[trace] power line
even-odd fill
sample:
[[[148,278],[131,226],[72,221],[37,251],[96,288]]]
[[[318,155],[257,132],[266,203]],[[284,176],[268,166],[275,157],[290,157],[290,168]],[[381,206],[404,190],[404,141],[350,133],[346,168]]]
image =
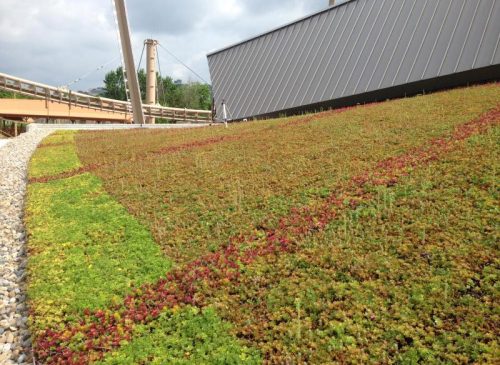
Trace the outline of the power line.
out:
[[[178,62],[188,69],[190,71],[198,78],[202,81],[207,84],[211,84],[207,81],[201,76],[186,64],[174,54],[166,48],[160,43],[158,43],[160,47],[164,50]]]

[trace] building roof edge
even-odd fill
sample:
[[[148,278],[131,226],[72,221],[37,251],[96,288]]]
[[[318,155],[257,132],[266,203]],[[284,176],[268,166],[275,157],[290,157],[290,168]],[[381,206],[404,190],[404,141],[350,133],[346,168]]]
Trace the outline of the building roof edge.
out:
[[[323,13],[331,11],[345,5],[349,3],[358,0],[347,0],[341,3],[316,12],[311,14],[295,20],[284,24],[272,29],[243,40],[236,43],[231,44],[222,48],[212,51],[207,54],[207,58],[223,52],[230,49],[249,42],[269,34],[288,27],[295,24],[299,23],[305,20],[316,16]]]

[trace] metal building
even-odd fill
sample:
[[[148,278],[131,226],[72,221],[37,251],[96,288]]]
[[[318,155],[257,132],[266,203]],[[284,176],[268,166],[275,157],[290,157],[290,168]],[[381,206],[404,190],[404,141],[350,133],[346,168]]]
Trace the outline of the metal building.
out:
[[[209,54],[208,59],[216,106],[225,99],[233,119],[273,115],[340,106],[414,94],[426,90],[432,90],[500,78],[500,0],[350,0],[268,32]]]

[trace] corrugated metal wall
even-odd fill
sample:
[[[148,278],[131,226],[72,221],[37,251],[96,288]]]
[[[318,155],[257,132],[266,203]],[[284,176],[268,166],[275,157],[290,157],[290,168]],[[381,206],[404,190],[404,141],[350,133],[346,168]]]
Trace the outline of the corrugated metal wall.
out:
[[[208,55],[209,64],[215,100],[218,106],[225,99],[234,119],[267,114],[418,81],[485,67],[500,63],[500,0],[352,0],[260,36]]]

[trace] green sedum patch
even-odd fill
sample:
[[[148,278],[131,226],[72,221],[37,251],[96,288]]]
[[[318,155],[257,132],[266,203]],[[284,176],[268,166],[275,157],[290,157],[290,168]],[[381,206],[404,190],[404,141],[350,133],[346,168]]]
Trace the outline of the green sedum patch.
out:
[[[44,139],[42,145],[53,144],[62,144],[59,145],[37,149],[30,162],[29,169],[29,177],[34,178],[55,175],[76,169],[82,166],[76,152],[76,149],[74,143],[74,136],[76,132],[70,131],[66,131],[64,132],[58,132]]]
[[[41,145],[42,146],[50,144],[58,144],[65,143],[70,144],[75,142],[75,136],[77,132],[75,131],[59,131],[54,133],[53,133],[44,139]]]
[[[154,281],[167,272],[171,266],[171,262],[165,258],[147,230],[120,205],[105,192],[99,179],[89,173],[68,179],[59,180],[44,184],[33,184],[29,186],[26,213],[26,222],[29,235],[29,284],[28,293],[34,314],[34,329],[41,329],[58,323],[65,319],[79,313],[86,308],[98,308],[105,307],[125,294],[133,283],[140,284]]]
[[[212,308],[206,308],[201,311],[194,307],[185,307],[180,310],[169,310],[162,314],[156,321],[151,324],[137,327],[135,332],[138,337],[131,342],[121,347],[119,351],[109,354],[99,365],[121,365],[144,364],[158,365],[163,364],[209,364],[213,365],[222,364],[228,365],[233,364],[260,364],[262,361],[258,352],[240,344],[230,333],[231,326],[220,319]]]

